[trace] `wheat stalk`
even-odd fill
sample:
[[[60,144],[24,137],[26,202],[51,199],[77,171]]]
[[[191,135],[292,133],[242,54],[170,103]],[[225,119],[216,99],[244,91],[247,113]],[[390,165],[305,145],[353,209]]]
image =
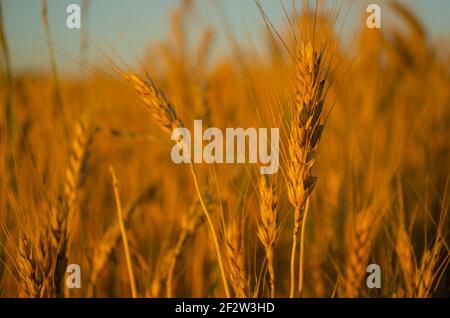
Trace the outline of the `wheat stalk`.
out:
[[[274,259],[274,246],[278,233],[278,216],[277,212],[278,200],[278,196],[275,182],[271,183],[269,179],[266,175],[262,175],[259,180],[260,214],[261,221],[258,224],[258,237],[264,247],[268,264],[268,270],[270,278],[270,294],[272,298],[275,296],[275,282]]]
[[[94,290],[99,274],[105,267],[109,259],[110,260],[114,250],[118,244],[121,235],[120,226],[117,222],[113,222],[107,229],[100,241],[96,246],[92,254],[93,258],[90,273],[90,277],[87,289],[87,296],[91,298],[94,294]],[[125,226],[127,225],[133,214],[141,203],[149,198],[153,198],[155,194],[155,187],[151,186],[140,193],[127,209],[124,210],[123,217],[123,221]]]
[[[59,115],[63,126],[64,132],[64,136],[67,142],[68,133],[67,122],[65,117],[62,96],[60,87],[60,83],[57,68],[55,55],[52,43],[48,18],[48,13],[47,0],[42,0],[42,6],[41,17],[45,32],[46,39],[49,53],[51,68],[52,75],[54,83],[54,100],[57,112]]]
[[[127,268],[129,276],[131,293],[133,298],[137,297],[136,285],[135,284],[135,279],[131,261],[126,230],[124,224],[123,218],[122,207],[118,187],[118,182],[113,166],[110,166],[109,169],[112,179],[112,183],[114,192],[114,196],[116,204],[117,213],[118,221],[122,238],[126,260]]]
[[[313,176],[311,171],[315,161],[315,153],[322,133],[323,127],[320,121],[324,100],[324,93],[325,75],[322,69],[322,53],[319,54],[313,50],[312,43],[308,42],[302,45],[302,47],[298,56],[297,67],[297,84],[296,99],[292,116],[289,143],[288,147],[289,159],[287,163],[287,181],[288,197],[291,204],[294,208],[294,219],[293,240],[291,258],[291,282],[290,297],[294,297],[295,293],[295,266],[296,252],[299,236],[300,227],[302,226],[302,231],[301,237],[303,238],[304,228],[302,225],[304,221],[306,202],[316,183],[317,177]],[[303,263],[301,259],[299,263],[299,292],[301,296],[303,285]],[[300,250],[303,254],[303,240],[302,238]]]
[[[4,26],[3,11],[3,3],[4,2],[0,1],[0,46],[4,61],[4,68],[6,82],[5,85],[6,88],[4,104],[5,104],[6,128],[6,132],[8,141],[11,142],[14,140],[16,125],[16,116],[13,103],[13,80],[11,59],[10,55],[10,51]]]

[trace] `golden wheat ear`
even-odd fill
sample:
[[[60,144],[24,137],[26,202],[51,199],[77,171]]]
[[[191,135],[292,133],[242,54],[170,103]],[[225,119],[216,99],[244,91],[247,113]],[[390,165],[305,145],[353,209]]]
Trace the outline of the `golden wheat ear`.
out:
[[[42,279],[38,276],[39,270],[36,258],[34,254],[33,247],[30,240],[27,237],[23,236],[19,240],[19,244],[16,256],[16,260],[18,273],[20,278],[20,282],[21,288],[20,294],[26,297],[30,297],[35,298],[40,297],[43,284],[42,283]]]
[[[136,91],[157,125],[166,133],[170,135],[174,129],[183,127],[183,124],[181,120],[178,116],[175,109],[168,101],[161,90],[155,85],[152,79],[149,76],[145,81],[133,73],[121,73],[122,76]]]
[[[229,274],[230,280],[235,293],[238,298],[244,298],[248,297],[248,285],[247,274],[245,268],[245,249],[241,226],[239,225],[237,221],[232,221],[227,228],[226,232],[225,243],[225,247],[228,260]]]
[[[321,121],[323,106],[325,99],[325,92],[324,88],[326,75],[324,70],[322,54],[315,51],[311,42],[302,43],[297,59],[296,82],[296,94],[294,107],[292,113],[288,150],[286,182],[289,201],[294,208],[294,220],[293,239],[291,257],[291,281],[290,298],[295,296],[295,266],[298,240],[300,235],[300,251],[298,292],[301,296],[303,288],[303,252],[305,220],[308,210],[309,197],[317,182],[317,177],[312,175],[312,169],[316,160],[316,153],[323,129]]]
[[[259,188],[260,210],[260,220],[257,231],[258,237],[264,248],[266,255],[268,265],[268,269],[270,281],[270,294],[272,298],[275,296],[275,281],[274,258],[274,247],[278,234],[278,214],[277,210],[278,204],[278,194],[276,185],[272,178],[270,178],[266,175],[260,175],[258,190]]]

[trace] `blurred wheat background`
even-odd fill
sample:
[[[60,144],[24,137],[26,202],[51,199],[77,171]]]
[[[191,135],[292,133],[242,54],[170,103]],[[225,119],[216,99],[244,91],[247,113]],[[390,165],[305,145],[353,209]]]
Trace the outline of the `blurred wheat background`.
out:
[[[47,73],[13,73],[10,46],[15,39],[6,37],[3,19],[0,26],[2,60],[0,94],[3,105],[0,112],[0,296],[5,297],[422,297],[446,297],[450,296],[449,264],[450,68],[449,38],[430,39],[426,26],[407,5],[393,1],[384,2],[396,24],[386,23],[381,30],[365,28],[365,12],[361,12],[361,28],[355,31],[348,45],[344,45],[336,18],[345,16],[345,7],[332,0],[328,6],[313,1],[279,2],[279,11],[285,11],[285,25],[275,28],[257,0],[253,8],[261,16],[264,50],[240,43],[228,28],[229,51],[219,56],[211,56],[217,32],[212,28],[190,30],[197,3],[184,0],[176,6],[167,21],[170,37],[150,45],[138,68],[131,68],[112,47],[89,48],[101,52],[105,67],[87,61],[88,30],[81,39],[80,59],[73,57],[82,69],[82,77],[61,77],[54,55],[62,54],[52,42],[46,1],[42,1],[41,26],[45,31],[51,65]],[[202,119],[206,127],[280,127],[280,167],[278,174],[262,177],[256,164],[215,164],[175,165],[169,156],[173,142],[167,132],[181,125],[192,128],[193,119]],[[66,265],[79,263],[81,270],[81,289],[65,288]],[[378,264],[381,269],[381,288],[370,289],[366,287],[367,264]],[[89,14],[89,1],[83,1],[82,12]]]

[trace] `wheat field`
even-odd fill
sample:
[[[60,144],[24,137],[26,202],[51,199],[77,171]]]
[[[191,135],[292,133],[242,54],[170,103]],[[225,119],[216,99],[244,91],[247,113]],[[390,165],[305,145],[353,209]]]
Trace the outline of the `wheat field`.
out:
[[[387,24],[381,29],[360,28],[346,46],[336,26],[337,15],[345,15],[341,8],[320,8],[320,2],[297,1],[296,11],[286,10],[284,27],[274,27],[258,0],[254,3],[263,23],[264,51],[240,44],[229,32],[230,51],[220,56],[212,56],[216,34],[214,29],[190,31],[191,13],[197,10],[195,1],[180,1],[166,22],[171,36],[160,43],[151,43],[138,68],[133,68],[112,50],[100,48],[104,66],[79,59],[84,76],[71,80],[58,72],[44,0],[41,23],[48,37],[51,66],[49,73],[13,73],[9,46],[15,39],[6,37],[2,19],[0,26],[2,60],[0,94],[3,106],[0,112],[0,297],[377,297],[450,297],[449,247],[450,151],[450,65],[449,38],[430,38],[425,24],[404,4],[389,0],[389,9],[399,26]],[[261,175],[257,164],[174,164],[169,154],[176,141],[170,139],[173,129],[184,127],[191,129],[195,119],[201,119],[207,127],[279,127],[280,168],[276,174]],[[81,288],[67,288],[67,265],[78,264],[81,270]],[[367,288],[368,264],[377,264],[381,270],[381,288]]]

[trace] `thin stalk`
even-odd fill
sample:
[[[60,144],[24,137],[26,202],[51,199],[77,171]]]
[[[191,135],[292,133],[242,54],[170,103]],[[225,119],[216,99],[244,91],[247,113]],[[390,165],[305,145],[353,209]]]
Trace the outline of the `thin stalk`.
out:
[[[268,268],[270,279],[270,292],[271,298],[274,298],[275,296],[275,274],[273,262],[273,251],[271,250],[267,250],[266,255],[267,253],[268,263]]]
[[[225,291],[227,298],[230,298],[230,293],[226,277],[221,255],[220,250],[219,244],[215,229],[209,213],[207,209],[201,194],[200,188],[199,188],[197,175],[194,168],[194,166],[191,162],[190,166],[190,170],[192,174],[198,198],[207,221],[212,235],[215,246],[217,256],[220,269]]]
[[[14,138],[15,128],[15,118],[12,99],[13,90],[12,89],[12,83],[13,83],[11,62],[9,49],[8,44],[6,37],[6,32],[4,27],[3,14],[3,5],[1,0],[0,2],[0,44],[5,63],[6,82],[5,103],[5,109],[6,121],[7,129],[6,130],[8,142],[12,143]]]
[[[293,238],[292,247],[291,258],[290,271],[291,277],[290,294],[290,298],[293,298],[295,295],[295,263],[297,246],[299,227],[300,229],[301,219],[300,221],[301,216],[300,209],[296,207],[295,210],[295,221],[293,233]]]
[[[304,257],[304,239],[306,224],[307,216],[309,208],[309,196],[306,202],[303,214],[301,230],[300,237],[300,249],[299,270],[299,297],[302,297],[303,287],[303,277],[304,267],[303,263]]]
[[[118,188],[118,182],[115,173],[114,169],[111,165],[109,169],[112,177],[112,182],[114,191],[114,195],[117,209],[118,219],[122,237],[124,247],[125,255],[127,266],[129,276],[131,293],[133,298],[137,298],[137,294],[136,290],[135,281],[130,255],[127,237],[125,227],[123,221],[122,209],[121,204]]]
[[[48,11],[47,4],[46,0],[42,0],[42,20],[44,27],[48,48],[50,60],[51,68],[52,75],[54,83],[54,100],[57,111],[63,125],[64,133],[65,140],[67,141],[68,137],[68,129],[63,106],[62,96],[60,87],[55,55],[52,43],[48,18]]]
[[[173,274],[177,259],[181,252],[181,250],[183,246],[187,236],[185,232],[183,232],[178,239],[175,247],[171,253],[172,253],[169,265],[168,266],[168,272],[166,284],[166,292],[167,298],[172,298],[173,296],[173,292],[172,288],[173,284]]]

